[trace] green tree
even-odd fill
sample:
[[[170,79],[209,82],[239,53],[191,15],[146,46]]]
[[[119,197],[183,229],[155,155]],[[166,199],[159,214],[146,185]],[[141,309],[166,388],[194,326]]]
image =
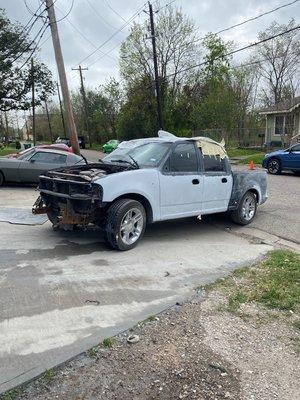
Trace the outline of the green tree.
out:
[[[122,90],[120,84],[112,77],[106,84],[102,85],[95,89],[88,88],[86,92],[88,119],[93,141],[102,142],[112,138],[118,138],[117,121],[122,102]],[[72,93],[72,100],[76,122],[79,132],[84,133],[85,131],[85,117],[81,93],[78,91]]]
[[[5,14],[4,10],[0,9],[0,111],[6,111],[16,109],[27,109],[31,106],[28,97],[31,89],[32,77],[30,66],[30,59],[32,54],[36,48],[36,44],[31,40],[28,34],[28,30],[21,26],[20,24],[11,22]],[[35,58],[34,67],[34,76],[36,91],[36,104],[38,105],[47,94],[51,94],[54,89],[51,73],[45,65]]]

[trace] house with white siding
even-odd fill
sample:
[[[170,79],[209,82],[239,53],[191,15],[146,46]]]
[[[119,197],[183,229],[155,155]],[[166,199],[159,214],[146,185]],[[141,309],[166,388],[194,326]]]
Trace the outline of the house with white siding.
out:
[[[263,109],[259,112],[260,115],[265,116],[265,142],[268,147],[279,145],[289,145],[298,141],[300,141],[300,95],[288,101],[281,102],[274,106]]]

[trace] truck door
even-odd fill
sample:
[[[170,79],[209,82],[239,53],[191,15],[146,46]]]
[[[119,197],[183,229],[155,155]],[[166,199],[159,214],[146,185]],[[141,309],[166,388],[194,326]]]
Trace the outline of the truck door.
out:
[[[160,191],[160,199],[161,219],[168,219],[192,216],[200,214],[202,202],[203,186],[203,177],[199,170],[199,159],[197,155],[197,149],[194,142],[187,141],[176,144],[170,156],[159,173]]]
[[[233,182],[230,165],[227,157],[222,159],[219,155],[202,155],[203,165],[203,170],[204,174],[202,213],[205,214],[223,212],[227,210],[231,195]]]

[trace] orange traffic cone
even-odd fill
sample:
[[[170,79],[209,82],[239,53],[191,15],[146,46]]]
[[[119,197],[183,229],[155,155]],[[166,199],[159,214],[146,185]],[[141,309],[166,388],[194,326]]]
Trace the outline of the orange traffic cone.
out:
[[[249,163],[249,170],[255,170],[255,165],[252,159]]]

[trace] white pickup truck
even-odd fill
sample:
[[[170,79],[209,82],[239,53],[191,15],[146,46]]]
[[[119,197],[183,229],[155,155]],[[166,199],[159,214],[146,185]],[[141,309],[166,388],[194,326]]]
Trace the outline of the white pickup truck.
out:
[[[63,168],[48,172],[40,176],[39,190],[40,195],[33,208],[33,213],[46,213],[54,226],[69,229],[75,225],[83,227],[93,224],[103,227],[106,239],[111,247],[121,250],[128,250],[134,247],[143,236],[147,223],[224,212],[229,212],[235,222],[244,225],[250,223],[255,216],[258,204],[264,203],[267,198],[267,184],[266,173],[262,171],[232,172],[225,150],[223,145],[205,137],[189,138],[179,138],[161,130],[158,137],[122,142],[117,149],[98,163]]]

